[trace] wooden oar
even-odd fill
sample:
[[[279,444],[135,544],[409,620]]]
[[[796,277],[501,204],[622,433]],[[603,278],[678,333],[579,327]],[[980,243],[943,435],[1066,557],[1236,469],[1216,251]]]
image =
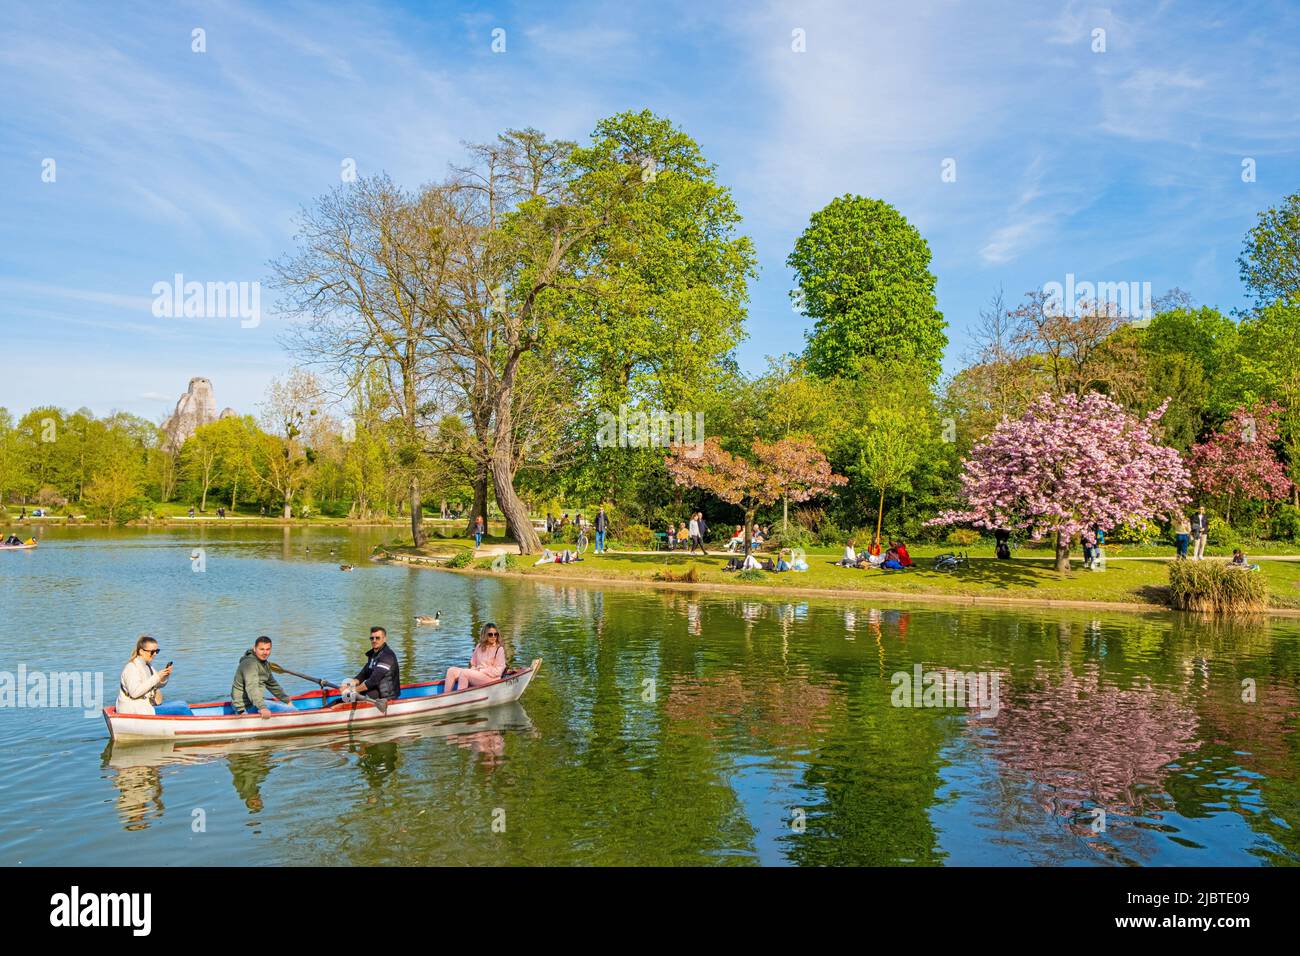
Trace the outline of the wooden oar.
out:
[[[273,662],[268,662],[272,670],[278,673],[288,674],[315,683],[323,689],[327,687],[342,690],[337,684],[309,675],[286,668]],[[367,700],[375,705],[379,710],[381,714],[386,714],[388,705],[387,701],[359,696],[359,700]]]

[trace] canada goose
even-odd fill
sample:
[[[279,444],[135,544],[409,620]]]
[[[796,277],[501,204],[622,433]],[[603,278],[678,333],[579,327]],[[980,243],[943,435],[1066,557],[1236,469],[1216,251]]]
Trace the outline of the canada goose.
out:
[[[349,572],[353,570],[353,565],[347,564],[341,564],[339,567],[341,571]]]
[[[418,624],[431,626],[436,628],[440,626],[440,620],[441,612],[439,609],[433,617],[427,616],[416,616],[415,620]]]

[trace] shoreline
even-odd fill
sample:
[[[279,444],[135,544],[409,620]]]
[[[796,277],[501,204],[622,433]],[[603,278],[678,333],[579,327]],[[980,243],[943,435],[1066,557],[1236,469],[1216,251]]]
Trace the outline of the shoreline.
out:
[[[372,559],[383,563],[397,563],[450,573],[492,577],[509,577],[539,581],[553,580],[593,585],[692,591],[726,592],[753,595],[808,597],[929,604],[947,604],[1060,609],[1121,611],[1145,614],[1160,612],[1175,615],[1192,613],[1149,602],[1118,602],[934,593],[907,593],[851,589],[774,586],[709,582],[675,582],[619,578],[609,578],[559,572],[533,573],[518,570],[495,571],[476,568],[447,568],[439,558],[390,554]],[[1270,607],[1257,613],[1286,618],[1300,618],[1300,609]]]

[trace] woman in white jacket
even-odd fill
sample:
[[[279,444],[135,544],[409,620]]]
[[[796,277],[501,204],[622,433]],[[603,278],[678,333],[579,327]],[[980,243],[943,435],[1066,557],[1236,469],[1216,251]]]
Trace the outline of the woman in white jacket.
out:
[[[160,649],[156,640],[148,635],[142,635],[138,640],[133,654],[121,673],[119,695],[116,702],[116,709],[119,714],[153,714],[155,705],[162,700],[157,689],[167,683],[173,669],[170,665],[159,672],[154,672],[153,663]]]

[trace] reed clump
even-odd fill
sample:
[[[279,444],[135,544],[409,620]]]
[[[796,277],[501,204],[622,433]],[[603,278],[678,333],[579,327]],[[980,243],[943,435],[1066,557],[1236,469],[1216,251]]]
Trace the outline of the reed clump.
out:
[[[653,580],[664,582],[699,583],[700,579],[698,566],[692,566],[684,572],[677,572],[669,568],[663,568],[655,573]]]
[[[1268,587],[1263,575],[1259,572],[1232,566],[1224,561],[1195,561],[1179,560],[1169,564],[1169,584],[1170,604],[1177,609],[1208,613],[1232,613],[1262,611],[1268,608]]]

